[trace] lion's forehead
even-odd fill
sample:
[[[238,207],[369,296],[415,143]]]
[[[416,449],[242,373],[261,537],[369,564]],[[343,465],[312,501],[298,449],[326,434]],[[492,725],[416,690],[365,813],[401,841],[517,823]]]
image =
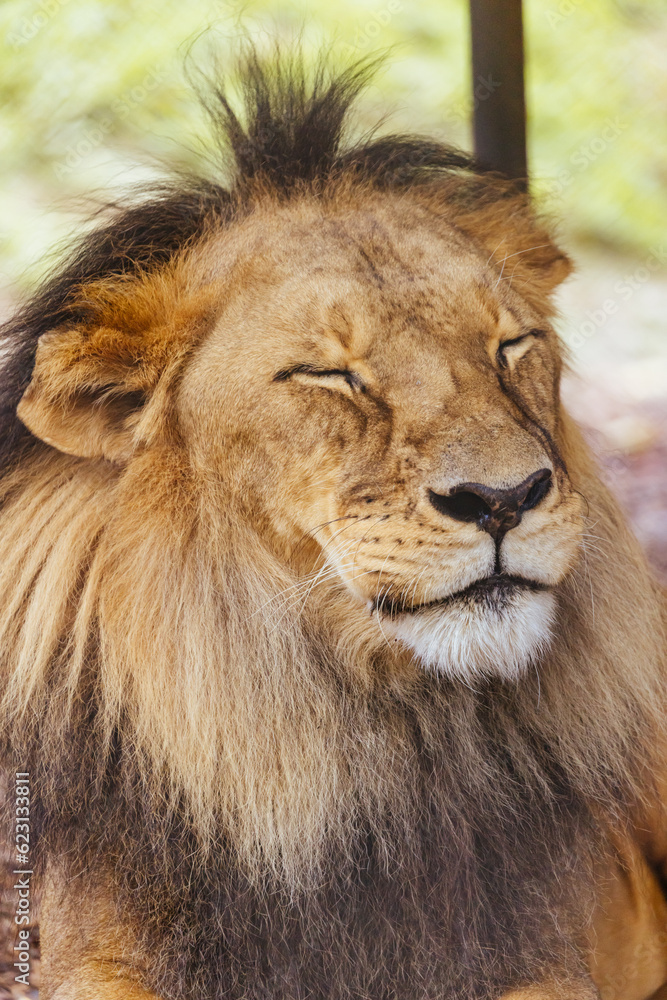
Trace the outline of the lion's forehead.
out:
[[[438,227],[421,213],[402,206],[396,218],[388,208],[360,208],[336,213],[308,204],[298,213],[265,210],[241,225],[225,251],[234,259],[235,289],[225,288],[226,302],[214,334],[196,355],[183,384],[200,416],[204,399],[214,397],[215,406],[227,392],[224,422],[234,422],[237,412],[246,421],[265,421],[267,393],[277,401],[269,419],[272,440],[286,437],[310,450],[315,430],[330,441],[354,444],[354,453],[384,455],[393,466],[408,453],[423,456],[433,449],[471,450],[478,439],[496,450],[520,444],[506,426],[518,427],[516,413],[497,382],[496,351],[501,338],[514,338],[539,322],[532,307],[487,269],[487,257],[444,223]],[[306,368],[353,371],[365,392],[346,399],[331,386],[271,389],[275,376]],[[535,368],[534,380],[552,384],[548,369]],[[551,411],[555,396],[548,391]],[[296,429],[293,417],[302,414]]]
[[[391,355],[404,357],[419,341],[426,345],[431,359],[447,352],[461,363],[483,344],[483,338],[505,330],[509,337],[538,318],[507,281],[499,284],[485,257],[470,239],[459,234],[443,219],[436,224],[415,206],[394,206],[391,200],[329,214],[307,202],[298,213],[275,210],[246,221],[223,251],[228,258],[235,258],[233,289],[226,287],[226,298],[239,300],[238,324],[250,335],[253,325],[247,318],[253,315],[266,323],[267,338],[275,331],[286,345],[327,346],[332,334],[351,350],[350,357],[364,357],[377,348],[375,361],[391,366]],[[424,362],[424,377],[434,367]],[[412,367],[421,363],[416,356]]]
[[[233,234],[223,233],[210,244],[206,254],[213,260],[242,259],[243,265],[238,274],[247,290],[252,291],[254,282],[248,285],[248,276],[266,280],[293,293],[316,283],[324,297],[339,283],[360,284],[366,289],[384,290],[385,296],[372,296],[375,302],[385,299],[389,286],[413,300],[450,282],[455,286],[463,279],[491,277],[485,266],[485,257],[471,239],[460,234],[442,218],[435,223],[420,210],[418,205],[397,207],[389,198],[366,206],[344,209],[308,202],[291,210],[266,208],[237,225]]]

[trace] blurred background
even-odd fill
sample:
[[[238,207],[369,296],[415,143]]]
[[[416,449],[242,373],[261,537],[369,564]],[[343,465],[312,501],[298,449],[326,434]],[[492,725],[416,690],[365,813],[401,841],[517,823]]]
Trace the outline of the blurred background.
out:
[[[38,280],[60,245],[83,228],[92,198],[109,196],[174,164],[193,163],[214,155],[193,86],[200,68],[232,66],[235,43],[244,32],[259,41],[302,34],[307,54],[332,44],[344,60],[390,48],[390,58],[361,105],[360,131],[386,116],[387,128],[419,130],[471,150],[472,100],[484,100],[490,81],[471,80],[468,0],[187,0],[3,0],[0,10],[1,81],[0,120],[0,312],[5,314]],[[557,220],[562,242],[579,266],[560,294],[562,335],[570,350],[572,373],[564,389],[570,405],[589,431],[612,486],[625,504],[657,570],[667,574],[667,214],[667,0],[524,0],[529,161],[532,189],[540,205]]]
[[[343,60],[390,48],[390,58],[360,106],[360,132],[385,117],[387,128],[426,131],[470,151],[473,102],[485,100],[494,81],[471,80],[468,2],[464,0],[191,0],[1,0],[0,15],[0,319],[35,286],[67,241],[81,232],[94,205],[175,165],[214,164],[216,156],[192,85],[217,62],[223,71],[232,66],[236,42],[247,33],[258,44],[301,33],[306,54],[333,44]],[[579,268],[559,294],[561,335],[569,350],[570,369],[563,391],[594,445],[609,482],[625,506],[657,572],[667,580],[667,53],[667,0],[524,0],[529,167],[535,200],[557,220],[562,242]],[[38,930],[33,928],[32,986],[15,984],[7,942],[14,939],[10,910],[0,906],[0,997],[38,997]]]

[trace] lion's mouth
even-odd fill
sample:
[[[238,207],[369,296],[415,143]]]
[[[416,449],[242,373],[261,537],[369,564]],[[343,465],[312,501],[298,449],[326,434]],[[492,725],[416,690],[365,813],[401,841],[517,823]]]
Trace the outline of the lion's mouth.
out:
[[[397,600],[389,595],[378,597],[372,602],[372,610],[386,616],[393,617],[404,614],[415,614],[431,608],[444,607],[457,603],[484,605],[490,610],[501,611],[520,592],[530,591],[534,592],[549,591],[550,587],[537,581],[518,576],[500,573],[479,579],[465,588],[433,601],[418,604]]]

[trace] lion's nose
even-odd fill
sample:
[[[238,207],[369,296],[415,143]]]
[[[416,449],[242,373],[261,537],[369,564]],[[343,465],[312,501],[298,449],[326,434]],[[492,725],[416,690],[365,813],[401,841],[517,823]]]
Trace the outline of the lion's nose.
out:
[[[458,484],[445,495],[428,490],[430,503],[441,513],[459,521],[476,523],[479,528],[487,532],[496,540],[520,523],[524,512],[536,507],[550,491],[552,479],[551,471],[545,468],[534,472],[518,485],[508,489],[498,489],[472,482]]]

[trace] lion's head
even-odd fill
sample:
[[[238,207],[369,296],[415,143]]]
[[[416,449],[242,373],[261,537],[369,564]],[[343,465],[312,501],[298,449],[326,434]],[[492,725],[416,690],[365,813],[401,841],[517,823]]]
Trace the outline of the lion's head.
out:
[[[425,669],[468,680],[482,674],[516,678],[548,645],[557,607],[556,589],[577,561],[583,502],[572,486],[564,458],[559,404],[560,348],[550,322],[549,292],[568,271],[567,262],[532,216],[526,199],[501,183],[435,172],[407,186],[375,185],[359,171],[341,170],[322,190],[295,190],[286,202],[265,186],[248,193],[247,210],[225,227],[216,227],[166,271],[80,289],[90,316],[41,337],[33,379],[18,408],[19,418],[42,440],[69,454],[128,465],[156,446],[188,453],[194,478],[218,481],[262,526],[263,536],[280,558],[324,589],[346,588],[350,617],[372,617],[373,628],[410,649]]]

